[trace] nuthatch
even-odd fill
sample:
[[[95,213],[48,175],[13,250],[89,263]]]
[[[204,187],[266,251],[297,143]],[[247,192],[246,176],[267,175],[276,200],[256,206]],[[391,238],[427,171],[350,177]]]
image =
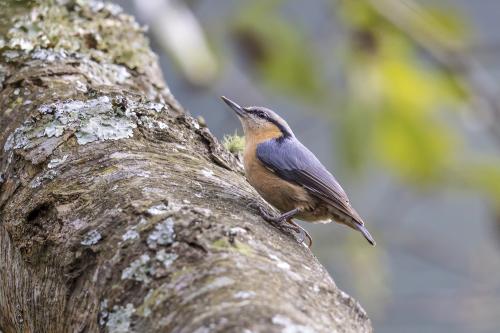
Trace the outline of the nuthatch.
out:
[[[293,225],[296,232],[300,228],[291,218],[297,218],[305,221],[326,223],[333,221],[344,224],[356,230],[360,231],[370,244],[375,245],[375,241],[365,227],[363,221],[357,212],[353,209],[345,192],[335,178],[321,163],[295,136],[285,120],[269,109],[262,107],[242,107],[225,97],[222,97],[223,101],[235,111],[242,124],[245,136],[244,165],[246,176],[249,182],[259,193],[264,199],[280,211],[282,215],[274,217],[260,209],[262,216],[265,220],[283,225],[287,222]],[[310,236],[306,233],[311,242]]]

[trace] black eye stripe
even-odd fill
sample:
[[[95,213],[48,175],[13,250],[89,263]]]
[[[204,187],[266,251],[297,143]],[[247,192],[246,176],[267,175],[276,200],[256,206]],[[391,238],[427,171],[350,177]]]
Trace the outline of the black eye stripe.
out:
[[[267,121],[272,123],[278,127],[285,137],[293,136],[293,134],[284,121],[283,124],[281,119],[270,110],[265,108],[257,107],[248,107],[244,108],[247,113],[253,117],[257,117],[261,119],[265,119]]]
[[[267,119],[268,117],[266,113],[262,111],[254,111],[254,114],[258,117]]]
[[[263,118],[268,119],[269,117],[266,113],[260,110],[250,110],[250,113],[260,118]]]

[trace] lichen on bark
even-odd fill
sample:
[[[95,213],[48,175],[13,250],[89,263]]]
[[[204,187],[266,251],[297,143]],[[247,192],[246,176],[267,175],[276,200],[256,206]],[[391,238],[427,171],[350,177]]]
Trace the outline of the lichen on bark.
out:
[[[40,4],[31,8],[26,14],[16,16],[11,22],[11,26],[8,30],[3,43],[5,48],[26,53],[38,49],[52,49],[56,51],[63,50],[70,53],[78,52],[86,54],[100,62],[123,64],[129,68],[143,70],[156,61],[149,48],[147,41],[143,36],[144,29],[137,24],[130,16],[124,15],[121,8],[117,5],[95,1],[38,1]]]
[[[0,329],[4,332],[72,332],[76,331],[141,332],[240,332],[246,329],[253,332],[370,332],[370,321],[358,303],[338,289],[329,275],[312,254],[292,237],[267,224],[250,207],[249,203],[265,204],[243,177],[241,163],[222,147],[209,131],[184,112],[164,83],[154,56],[136,22],[115,6],[83,1],[36,1],[27,12],[13,15],[0,49],[0,318]]]

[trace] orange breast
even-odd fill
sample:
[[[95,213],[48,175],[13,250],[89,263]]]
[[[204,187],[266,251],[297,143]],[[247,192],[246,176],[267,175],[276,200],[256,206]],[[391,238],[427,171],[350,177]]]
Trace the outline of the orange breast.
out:
[[[249,143],[246,147],[244,155],[244,165],[246,176],[249,182],[259,193],[265,200],[278,209],[283,212],[289,211],[298,207],[305,209],[310,209],[311,199],[308,193],[302,187],[282,179],[272,171],[268,169],[260,162],[256,156],[256,144]]]
[[[244,166],[247,179],[251,185],[255,188],[264,199],[283,213],[299,207],[303,210],[295,217],[307,221],[318,221],[330,219],[328,207],[325,203],[309,194],[304,188],[291,182],[284,180],[272,171],[264,166],[256,156],[256,148],[258,144],[271,139],[277,138],[282,135],[278,128],[273,125],[253,131],[248,131],[245,135],[246,142],[244,154]]]

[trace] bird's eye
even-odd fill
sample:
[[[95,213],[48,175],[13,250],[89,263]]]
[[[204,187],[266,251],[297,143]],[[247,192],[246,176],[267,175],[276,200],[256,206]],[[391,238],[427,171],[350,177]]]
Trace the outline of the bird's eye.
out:
[[[257,113],[256,111],[256,115],[260,118],[266,118],[266,113],[262,111],[258,111]]]

